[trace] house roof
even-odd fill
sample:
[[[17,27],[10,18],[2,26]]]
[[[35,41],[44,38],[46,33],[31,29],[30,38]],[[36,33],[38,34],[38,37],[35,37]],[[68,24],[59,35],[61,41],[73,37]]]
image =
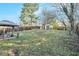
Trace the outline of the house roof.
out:
[[[0,26],[19,26],[15,23],[7,20],[4,20],[0,21]]]

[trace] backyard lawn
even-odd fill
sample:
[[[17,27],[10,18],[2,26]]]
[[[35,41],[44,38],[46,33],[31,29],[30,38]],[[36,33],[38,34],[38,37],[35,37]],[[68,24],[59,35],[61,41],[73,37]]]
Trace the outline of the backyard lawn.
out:
[[[58,55],[62,56],[75,55],[79,55],[78,53],[73,51],[69,50],[64,40],[68,40],[72,38],[71,37],[68,33],[67,31],[61,30],[46,30],[48,31],[42,30],[32,30],[28,31],[23,31],[20,33],[20,37],[15,39],[5,40],[1,40],[0,43],[0,55],[8,55],[10,49],[14,47],[18,49],[19,51],[19,55],[26,56],[60,56]]]

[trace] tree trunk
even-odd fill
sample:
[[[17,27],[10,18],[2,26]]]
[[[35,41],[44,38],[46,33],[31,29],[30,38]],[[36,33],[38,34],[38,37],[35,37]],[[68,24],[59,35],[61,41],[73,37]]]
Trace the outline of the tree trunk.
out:
[[[31,26],[32,24],[32,17],[30,17],[31,19]]]
[[[67,30],[67,27],[65,25],[65,30]]]

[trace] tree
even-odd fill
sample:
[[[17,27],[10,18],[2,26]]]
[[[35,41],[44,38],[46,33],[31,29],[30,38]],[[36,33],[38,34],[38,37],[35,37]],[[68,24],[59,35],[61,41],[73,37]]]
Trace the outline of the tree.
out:
[[[59,26],[56,20],[54,19],[52,23],[53,29],[57,30]]]
[[[33,21],[34,21],[37,16],[33,13],[37,10],[38,10],[38,4],[34,3],[25,3],[23,9],[22,7],[21,18],[20,16],[21,22],[22,20],[24,24],[26,24],[31,23],[31,26]]]
[[[55,17],[55,15],[54,15],[49,11],[48,11],[45,7],[42,12],[43,16],[44,16],[43,27],[45,30],[47,27],[47,30]]]
[[[74,23],[75,19],[74,16],[75,16],[76,4],[72,3],[68,3],[70,4],[60,4],[62,8],[63,11],[69,20],[70,25],[71,29],[70,27],[71,31],[75,32],[74,31]]]

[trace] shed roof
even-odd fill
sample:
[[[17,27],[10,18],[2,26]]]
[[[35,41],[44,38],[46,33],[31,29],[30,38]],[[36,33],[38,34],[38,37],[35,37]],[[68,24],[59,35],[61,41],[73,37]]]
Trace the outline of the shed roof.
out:
[[[4,20],[0,21],[0,26],[19,26],[15,23],[7,20]]]

